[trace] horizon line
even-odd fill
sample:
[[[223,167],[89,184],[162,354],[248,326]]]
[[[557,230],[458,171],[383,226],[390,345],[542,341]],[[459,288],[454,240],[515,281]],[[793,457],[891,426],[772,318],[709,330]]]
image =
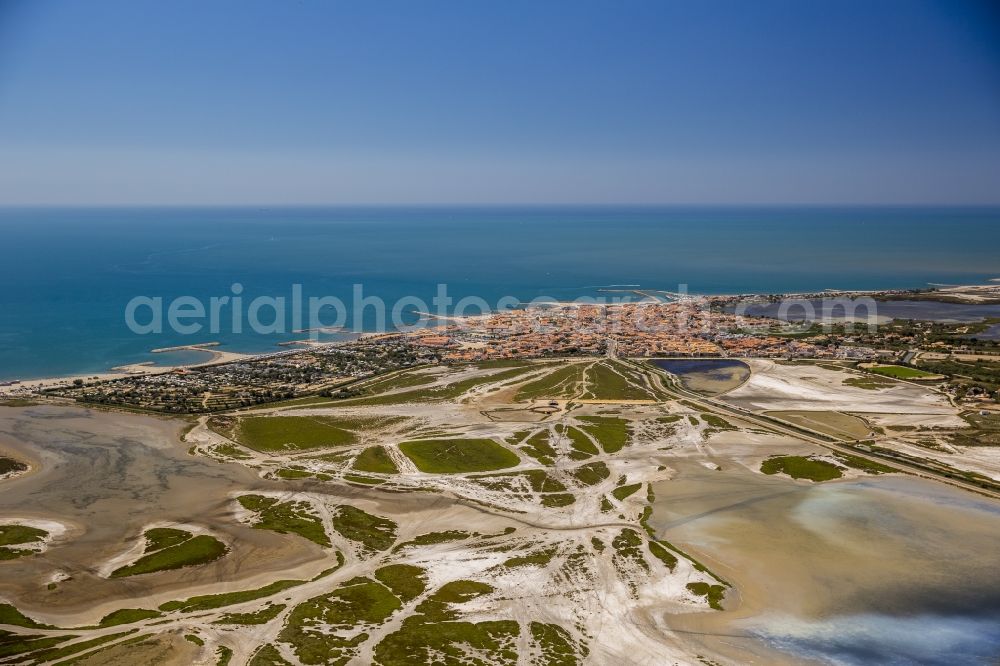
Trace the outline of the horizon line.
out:
[[[228,203],[180,202],[112,202],[86,203],[0,202],[0,209],[88,208],[253,208],[262,210],[299,208],[557,208],[783,208],[1000,208],[1000,201],[980,203],[928,202],[746,202],[724,203],[702,202],[458,202],[396,202],[392,203],[364,202],[277,203],[273,202]]]

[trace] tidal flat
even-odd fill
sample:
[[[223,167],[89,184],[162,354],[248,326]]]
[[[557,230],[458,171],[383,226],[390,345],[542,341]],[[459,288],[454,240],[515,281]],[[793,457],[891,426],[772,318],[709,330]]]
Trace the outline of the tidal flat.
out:
[[[0,583],[0,595],[32,616],[58,624],[68,617],[99,619],[105,612],[119,608],[126,599],[142,599],[146,604],[172,600],[174,591],[237,581],[247,587],[274,579],[274,572],[316,574],[321,568],[324,556],[320,548],[293,536],[252,529],[233,520],[231,492],[274,488],[276,484],[262,480],[247,467],[191,456],[179,437],[185,421],[66,407],[38,406],[0,409],[0,442],[11,454],[37,463],[38,472],[5,481],[0,498],[0,514],[3,518],[57,521],[66,527],[56,546],[40,554],[5,563]],[[208,565],[160,573],[152,577],[110,578],[101,574],[115,560],[136,546],[146,525],[161,524],[194,525],[231,546],[231,553]]]
[[[692,649],[725,654],[743,663],[900,664],[984,664],[1000,658],[1000,550],[1000,509],[994,501],[914,477],[889,476],[811,484],[763,476],[733,464],[714,471],[697,464],[683,464],[676,479],[655,484],[656,502],[651,523],[659,535],[684,549],[735,585],[738,593],[722,613],[674,615],[667,622],[691,643]]]

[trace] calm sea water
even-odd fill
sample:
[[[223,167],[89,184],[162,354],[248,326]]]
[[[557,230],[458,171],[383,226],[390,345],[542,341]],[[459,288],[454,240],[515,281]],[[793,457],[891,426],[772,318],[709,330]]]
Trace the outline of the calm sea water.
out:
[[[676,291],[682,283],[693,293],[780,292],[814,290],[922,287],[929,283],[969,283],[1000,277],[1000,209],[696,208],[292,208],[0,209],[0,237],[7,289],[0,291],[0,380],[105,370],[119,364],[165,359],[148,353],[151,348],[218,340],[230,351],[271,351],[276,342],[305,337],[291,332],[264,336],[223,329],[218,333],[137,335],[125,326],[124,307],[133,296],[207,298],[231,295],[231,284],[240,282],[246,302],[259,295],[290,296],[291,284],[301,283],[305,297],[333,295],[350,302],[354,283],[391,303],[408,295],[430,301],[439,283],[446,283],[451,297],[479,296],[494,305],[501,297],[572,299],[613,283]],[[374,311],[365,311],[360,323],[365,330],[375,327]]]
[[[1000,305],[992,304],[975,304],[914,300],[886,301],[877,303],[877,316],[897,319],[908,319],[959,323],[980,322],[987,318],[1000,317]],[[782,314],[782,305],[778,303],[762,303],[743,306],[742,312],[747,315],[780,318],[790,321],[800,321],[806,317],[803,307],[798,306],[788,307]],[[810,317],[824,317],[823,303],[818,300],[812,300]],[[844,313],[846,306],[831,307],[829,315],[836,316]],[[863,307],[859,305],[857,309],[852,311],[862,318],[875,313],[870,313]],[[992,327],[978,337],[988,338],[991,334]],[[736,311],[734,306],[730,311]]]

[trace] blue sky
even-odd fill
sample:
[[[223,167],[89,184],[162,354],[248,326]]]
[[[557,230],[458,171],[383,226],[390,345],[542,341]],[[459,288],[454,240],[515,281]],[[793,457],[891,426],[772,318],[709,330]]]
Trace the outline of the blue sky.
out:
[[[490,1],[150,0],[0,0],[0,203],[86,204],[557,203],[1000,203],[1000,15],[986,2],[891,0]]]

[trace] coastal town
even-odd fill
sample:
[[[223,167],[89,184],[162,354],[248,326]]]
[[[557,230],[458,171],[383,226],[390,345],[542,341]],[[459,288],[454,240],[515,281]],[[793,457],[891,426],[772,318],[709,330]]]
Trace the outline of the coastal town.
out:
[[[311,343],[300,348],[256,356],[227,355],[222,362],[173,369],[139,366],[119,376],[46,383],[39,389],[26,382],[0,387],[0,396],[15,398],[33,395],[175,413],[202,413],[317,395],[346,398],[354,396],[353,384],[380,374],[426,364],[448,364],[525,359],[590,356],[620,358],[699,357],[833,360],[865,365],[900,364],[911,368],[909,380],[944,382],[943,389],[970,406],[996,410],[1000,388],[1000,345],[996,339],[977,339],[974,334],[993,324],[991,319],[974,325],[890,319],[879,323],[848,319],[796,322],[734,313],[734,306],[743,301],[737,297],[689,296],[671,300],[644,298],[637,301],[602,304],[555,303],[463,317],[427,317],[420,326],[397,332],[364,334],[358,339],[333,343]]]

